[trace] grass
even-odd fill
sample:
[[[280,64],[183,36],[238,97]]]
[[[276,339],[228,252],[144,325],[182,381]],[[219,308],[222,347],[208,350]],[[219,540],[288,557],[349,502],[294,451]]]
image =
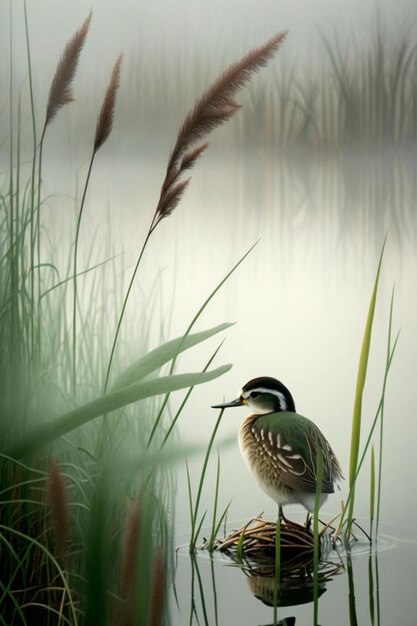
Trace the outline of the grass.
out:
[[[361,39],[344,24],[330,36],[318,35],[315,63],[287,55],[283,64],[271,67],[267,82],[261,79],[249,87],[244,107],[232,134],[224,139],[234,149],[237,142],[284,156],[294,150],[308,147],[315,151],[343,150],[348,146],[358,147],[368,150],[386,145],[415,147],[417,139],[417,125],[416,36],[405,29],[392,27],[388,19],[379,19],[374,15],[369,23],[366,38]],[[222,68],[228,55],[227,50],[221,50],[207,60],[207,53],[194,50],[174,51],[161,49],[162,60],[145,58],[140,48],[133,59],[125,60],[126,88],[120,98],[120,111],[127,131],[135,125],[139,116],[146,128],[161,128],[161,134],[169,133],[212,74],[214,67]],[[75,123],[74,133],[84,133],[89,130],[84,119],[80,117]],[[182,90],[177,89],[178,72],[187,76],[187,81],[182,81]],[[145,92],[153,95],[148,100],[139,96]]]
[[[12,81],[14,45],[10,28],[10,89],[9,168],[5,190],[1,193],[0,236],[0,341],[2,348],[0,371],[1,456],[0,553],[2,564],[1,623],[29,623],[109,626],[113,624],[162,624],[166,611],[166,588],[172,577],[172,538],[175,479],[171,467],[199,449],[174,444],[176,424],[194,388],[229,371],[229,365],[212,368],[221,346],[216,349],[202,370],[178,374],[178,356],[228,329],[231,324],[221,324],[205,331],[191,332],[210,301],[251,251],[244,255],[211,292],[182,335],[150,350],[151,318],[155,318],[155,299],[164,295],[158,291],[142,298],[138,338],[130,331],[120,343],[122,321],[145,249],[158,224],[174,211],[189,183],[188,173],[208,146],[206,135],[228,120],[239,107],[235,96],[252,75],[272,58],[286,34],[280,33],[227,69],[196,102],[183,122],[171,155],[154,215],[126,289],[124,285],[124,269],[108,244],[93,242],[90,254],[82,256],[80,235],[95,158],[111,132],[119,85],[121,57],[116,61],[98,118],[87,176],[72,231],[66,232],[68,255],[62,267],[59,260],[63,233],[51,233],[42,215],[44,206],[42,153],[47,129],[61,108],[73,101],[72,85],[91,20],[90,14],[66,45],[51,83],[43,130],[39,135],[30,45],[30,15],[24,1],[24,9],[33,149],[28,157],[29,179],[23,188],[21,96],[16,104]],[[199,507],[204,476],[220,417],[207,450],[193,516],[193,537],[195,542],[205,516],[199,519]],[[169,400],[171,392],[185,390],[184,397],[173,416]],[[219,521],[213,516],[213,533],[225,519],[226,511]],[[89,303],[88,315],[81,315],[83,301]],[[160,337],[167,334],[161,319]],[[141,342],[141,357],[136,355]]]
[[[111,132],[121,60],[117,60],[97,124],[92,155],[73,234],[69,233],[70,254],[63,273],[58,264],[58,245],[46,244],[50,235],[41,217],[45,199],[42,195],[42,153],[46,127],[52,121],[51,110],[71,101],[52,91],[39,144],[31,61],[28,13],[24,2],[33,151],[29,160],[30,175],[26,185],[22,184],[22,99],[16,98],[10,81],[9,170],[1,197],[0,264],[0,341],[2,346],[0,407],[2,422],[0,555],[4,574],[1,588],[2,622],[97,624],[162,622],[167,582],[171,578],[172,504],[174,479],[168,468],[196,450],[169,446],[177,423],[195,387],[225,374],[230,365],[210,369],[221,347],[216,348],[201,372],[176,373],[178,355],[228,329],[228,323],[200,332],[191,332],[212,299],[251,251],[252,247],[214,288],[182,335],[151,350],[149,339],[155,301],[152,293],[143,306],[141,327],[142,357],[135,359],[120,339],[125,311],[146,249],[159,223],[174,211],[189,183],[188,172],[208,146],[204,136],[231,117],[238,107],[234,94],[272,55],[284,37],[277,37],[233,67],[206,92],[186,118],[171,155],[157,206],[126,289],[116,270],[118,260],[107,245],[104,261],[93,249],[84,269],[79,258],[80,230],[95,156]],[[243,118],[244,137],[268,137],[271,148],[305,145],[335,147],[361,141],[368,146],[388,142],[397,145],[416,140],[415,120],[409,114],[416,110],[416,84],[411,75],[415,64],[415,48],[404,39],[394,54],[378,29],[365,64],[346,59],[335,44],[324,41],[330,67],[337,80],[331,84],[326,73],[299,84],[296,65],[275,75],[271,100],[263,89],[250,90],[245,115],[260,117],[264,126],[254,128]],[[376,508],[375,531],[377,535],[380,516],[384,403],[387,379],[398,337],[392,342],[393,298],[391,304],[386,365],[380,403],[360,457],[361,410],[381,262],[370,305],[360,360],[352,433],[348,529],[353,522],[355,486],[377,422],[380,418],[378,484],[375,475],[374,447],[371,468],[371,522]],[[190,551],[194,551],[208,511],[201,513],[202,492],[212,449],[222,417],[220,413],[207,446],[194,501],[188,472],[191,525]],[[219,516],[220,461],[218,457],[209,549],[213,550],[230,505]],[[319,585],[318,499],[317,495],[314,528],[314,620],[317,624]],[[233,540],[239,562],[253,545],[253,529],[247,524]],[[278,524],[271,540],[275,548],[274,575],[281,575],[281,548],[288,536]],[[171,392],[187,390],[173,417],[168,409]],[[88,31],[89,17],[78,33],[77,59]],[[81,315],[80,300],[91,302],[88,319]],[[109,322],[107,296],[118,293]],[[10,75],[13,71],[13,43],[10,39]],[[64,81],[66,89],[75,76],[70,71]],[[207,124],[207,108],[217,119]],[[126,336],[130,344],[139,344],[136,337]],[[198,581],[203,598],[201,578],[197,568]]]

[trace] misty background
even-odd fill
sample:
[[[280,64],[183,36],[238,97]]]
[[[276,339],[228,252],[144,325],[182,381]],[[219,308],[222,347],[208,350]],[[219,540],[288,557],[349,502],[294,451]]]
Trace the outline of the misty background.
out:
[[[291,388],[298,410],[317,422],[332,444],[347,475],[350,428],[358,355],[372,285],[384,236],[388,235],[365,403],[366,420],[370,421],[379,397],[385,352],[388,313],[392,287],[396,285],[395,322],[403,330],[391,378],[386,427],[389,451],[402,450],[394,456],[395,471],[386,474],[386,507],[394,518],[417,514],[416,486],[406,501],[397,484],[407,484],[410,468],[417,470],[414,449],[406,444],[415,434],[415,363],[417,336],[415,320],[416,238],[416,102],[415,57],[417,5],[412,1],[367,3],[334,1],[302,2],[267,0],[260,2],[137,2],[27,1],[36,117],[43,124],[49,85],[64,45],[92,9],[93,19],[74,85],[76,101],[62,110],[48,132],[44,150],[43,188],[47,201],[43,210],[45,229],[45,260],[52,246],[63,271],[72,245],[70,236],[93,140],[96,119],[115,58],[124,51],[122,74],[112,135],[97,157],[87,199],[81,237],[84,260],[101,261],[110,253],[117,255],[121,293],[153,212],[179,124],[195,100],[225,67],[281,29],[290,33],[275,59],[251,83],[238,98],[243,107],[234,119],[211,137],[212,145],[198,164],[183,202],[155,235],[148,250],[125,322],[124,340],[136,355],[140,350],[140,327],[147,296],[160,272],[163,293],[149,347],[158,343],[160,323],[170,338],[182,333],[209,292],[257,239],[262,240],[225,289],[211,305],[201,325],[205,327],[224,321],[237,321],[222,349],[220,361],[235,363],[230,373],[193,394],[180,430],[185,440],[207,441],[215,418],[209,404],[235,397],[240,387],[255,375],[275,375]],[[356,86],[359,102],[367,87],[361,68],[367,57],[378,59],[377,32],[390,54],[385,59],[392,70],[403,46],[410,58],[403,84],[403,110],[398,102],[386,130],[378,102],[362,117],[350,113],[328,50],[344,63],[348,88]],[[12,84],[15,102],[22,96],[22,161],[31,155],[31,132],[23,4],[12,0],[13,72],[2,61],[0,80],[3,95]],[[225,449],[221,496],[226,502],[233,491],[239,516],[273,509],[253,481],[241,483],[241,472],[246,472],[236,446]],[[8,159],[9,103],[3,96],[0,109],[1,138],[0,173],[6,172]],[[9,58],[9,1],[0,3],[0,58]],[[241,414],[225,415],[221,437],[236,435]],[[374,119],[381,119],[382,129],[371,129]],[[93,303],[84,301],[84,315],[88,315]],[[368,510],[365,495],[359,511]],[[335,511],[336,499],[325,506]],[[184,357],[180,368],[191,367]]]

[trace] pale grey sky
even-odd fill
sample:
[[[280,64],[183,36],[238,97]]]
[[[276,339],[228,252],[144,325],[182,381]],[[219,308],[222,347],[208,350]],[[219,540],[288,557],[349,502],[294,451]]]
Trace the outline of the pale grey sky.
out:
[[[121,49],[127,54],[136,51],[145,55],[167,53],[180,47],[191,54],[195,50],[220,48],[238,56],[250,47],[258,44],[278,30],[288,29],[291,33],[286,53],[316,50],[319,31],[342,36],[346,32],[365,38],[376,13],[375,7],[380,6],[388,30],[409,27],[417,31],[417,3],[412,0],[164,0],[72,0],[27,0],[33,58],[39,72],[40,68],[51,76],[64,43],[92,9],[93,21],[86,47],[97,60],[111,61]],[[24,43],[19,37],[23,31],[23,0],[0,0],[0,34],[2,59],[7,58],[9,9],[13,4],[17,48],[16,55],[24,60]]]

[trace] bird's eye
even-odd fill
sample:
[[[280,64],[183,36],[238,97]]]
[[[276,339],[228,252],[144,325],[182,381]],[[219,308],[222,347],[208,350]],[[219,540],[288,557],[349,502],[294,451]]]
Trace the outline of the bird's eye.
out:
[[[254,391],[250,393],[250,396],[252,399],[256,399],[259,395],[259,393]]]

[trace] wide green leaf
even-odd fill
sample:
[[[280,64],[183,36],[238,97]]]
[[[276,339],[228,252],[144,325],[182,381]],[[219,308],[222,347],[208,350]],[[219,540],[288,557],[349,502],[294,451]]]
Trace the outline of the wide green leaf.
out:
[[[354,508],[356,474],[358,463],[361,431],[362,409],[362,404],[368,364],[373,324],[379,281],[386,240],[383,244],[368,310],[364,333],[362,341],[357,374],[357,378],[352,421],[350,454],[349,477],[350,498],[349,513],[349,529],[352,523]]]
[[[100,416],[139,400],[154,396],[171,392],[210,381],[222,375],[231,369],[230,363],[210,371],[198,373],[187,373],[162,377],[150,381],[133,384],[121,389],[111,391],[102,396],[83,405],[47,423],[40,426],[27,435],[10,450],[5,453],[14,458],[20,458],[31,453],[38,448],[51,442],[58,438]]]
[[[223,323],[206,331],[178,337],[165,343],[151,351],[124,370],[111,387],[112,390],[124,388],[137,382],[161,367],[172,359],[176,357],[182,352],[200,343],[226,329],[233,325],[233,323]]]

